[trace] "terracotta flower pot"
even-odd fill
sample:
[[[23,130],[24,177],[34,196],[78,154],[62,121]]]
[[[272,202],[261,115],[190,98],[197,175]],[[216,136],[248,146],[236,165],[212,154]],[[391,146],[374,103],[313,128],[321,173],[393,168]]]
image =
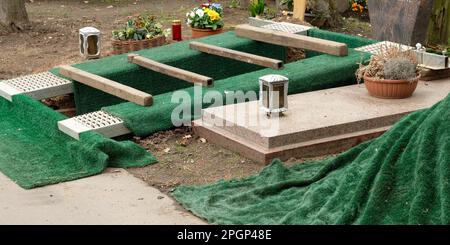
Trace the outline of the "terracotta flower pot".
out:
[[[216,30],[210,29],[212,28],[203,29],[195,28],[191,27],[192,34],[192,38],[199,38],[212,35],[218,34],[222,33],[222,28],[217,28]]]
[[[416,89],[418,83],[419,77],[416,77],[413,81],[403,80],[398,80],[376,79],[370,77],[364,76],[364,83],[370,95],[378,98],[389,99],[401,99],[410,97]]]

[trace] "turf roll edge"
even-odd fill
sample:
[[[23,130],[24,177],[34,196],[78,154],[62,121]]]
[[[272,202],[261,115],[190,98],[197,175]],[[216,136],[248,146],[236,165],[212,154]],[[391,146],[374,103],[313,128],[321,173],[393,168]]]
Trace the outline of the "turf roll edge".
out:
[[[405,117],[381,137],[355,147],[337,156],[322,160],[287,167],[281,162],[276,160],[257,175],[240,180],[220,181],[212,185],[178,187],[172,194],[184,207],[213,224],[450,224],[450,94],[445,99],[431,108],[415,112]]]
[[[143,148],[129,141],[119,142],[104,137],[94,132],[82,133],[80,141],[73,139],[60,131],[57,126],[58,121],[66,119],[65,116],[24,95],[17,95],[13,97],[13,103],[0,97],[0,171],[23,188],[27,189],[76,179],[101,173],[107,167],[127,167],[142,166],[155,163],[156,159]]]

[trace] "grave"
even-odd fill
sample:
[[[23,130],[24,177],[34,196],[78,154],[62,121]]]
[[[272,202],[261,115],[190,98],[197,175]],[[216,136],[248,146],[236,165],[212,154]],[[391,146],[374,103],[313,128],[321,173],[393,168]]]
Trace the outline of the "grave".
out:
[[[341,152],[367,140],[377,137],[383,133],[404,116],[417,110],[429,107],[446,97],[450,91],[450,78],[426,83],[420,82],[416,91],[411,98],[399,100],[388,100],[375,98],[370,96],[363,85],[353,85],[299,94],[290,95],[288,99],[289,109],[281,118],[267,118],[265,113],[258,109],[258,102],[256,101],[204,109],[202,113],[202,118],[193,122],[195,130],[198,134],[212,142],[242,154],[257,162],[264,163],[270,163],[275,157],[285,161],[292,157],[311,157]]]
[[[199,43],[186,41],[125,55],[116,55],[75,65],[56,67],[47,72],[0,82],[1,132],[5,140],[0,146],[1,152],[9,152],[0,156],[0,170],[24,188],[31,188],[79,178],[99,173],[107,166],[123,167],[148,165],[157,161],[150,153],[123,137],[116,141],[106,138],[129,134],[146,136],[158,131],[173,128],[171,112],[181,104],[172,102],[173,95],[179,92],[196,97],[193,83],[200,83],[203,94],[212,91],[224,95],[230,91],[256,92],[259,88],[257,78],[269,74],[278,74],[290,78],[289,93],[293,94],[346,85],[354,83],[354,73],[361,58],[368,58],[370,53],[354,50],[356,48],[376,43],[372,40],[311,28],[300,34],[296,31],[305,29],[297,26],[284,26],[279,24],[263,28],[254,28],[245,24],[239,28],[239,36],[235,31],[195,40]],[[74,92],[77,116],[70,119],[44,105],[38,100]],[[303,60],[285,64],[287,42],[309,50]],[[199,114],[195,111],[188,120],[199,118]],[[204,99],[201,106],[205,108],[211,105]],[[279,37],[287,41],[280,43]],[[208,70],[204,66],[198,64],[208,64]]]

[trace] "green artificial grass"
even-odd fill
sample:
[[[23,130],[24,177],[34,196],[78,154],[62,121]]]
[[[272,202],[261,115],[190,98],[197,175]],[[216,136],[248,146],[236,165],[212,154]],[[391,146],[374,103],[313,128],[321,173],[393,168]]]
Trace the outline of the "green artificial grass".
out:
[[[12,103],[0,97],[0,171],[22,187],[27,189],[76,179],[100,173],[107,167],[123,167],[142,166],[155,163],[156,159],[144,149],[131,142],[117,142],[92,132],[83,133],[79,142],[73,139],[58,130],[57,125],[58,121],[66,119],[63,115],[24,95],[18,95],[13,97]]]
[[[339,33],[323,30],[317,28],[313,28],[309,30],[308,31],[308,36],[332,41],[339,42],[347,44],[348,48],[350,48],[354,49],[363,46],[369,45],[375,43],[379,42],[378,41],[371,39],[360,37]],[[321,53],[312,51],[307,51],[306,55],[310,58],[311,57],[319,55],[323,55]]]
[[[173,192],[173,196],[189,210],[215,224],[450,224],[450,96],[431,108],[413,113],[405,117],[384,135],[376,139],[362,144],[340,155],[323,160],[287,167],[279,161],[275,161],[263,170],[260,174],[240,180],[220,181],[214,184],[202,186],[180,186]]]
[[[322,55],[287,64],[283,70],[264,69],[216,81],[213,87],[207,88],[201,87],[203,97],[207,92],[215,91],[222,95],[224,100],[221,104],[227,104],[225,93],[227,91],[242,91],[246,92],[250,91],[259,92],[259,77],[269,74],[280,74],[289,78],[289,94],[299,93],[348,85],[357,83],[354,74],[362,57],[369,58],[368,54],[365,54],[349,49],[349,56],[344,57],[340,57],[328,55]],[[194,99],[194,88],[194,86],[173,92],[161,94],[154,96],[154,102],[152,107],[143,107],[130,102],[103,108],[106,111],[123,119],[127,127],[137,136],[145,136],[161,130],[166,130],[172,128],[171,113],[182,103],[176,101],[172,102],[172,96],[176,93],[184,93]],[[200,117],[199,116],[201,112],[194,110],[194,100],[193,100],[185,106],[191,108],[191,117],[187,117],[187,121]],[[200,102],[197,101],[198,108],[205,108],[210,106],[214,101],[210,103]],[[202,96],[195,96],[195,98],[201,100]]]
[[[190,40],[177,43],[134,52],[144,57],[152,59],[162,63],[207,76],[217,80],[265,68],[259,66],[203,53],[189,48]],[[135,88],[153,95],[153,96],[193,86],[191,83],[150,70],[128,62],[127,54],[107,57],[99,60],[94,60],[74,65],[76,67],[80,69],[112,80]],[[285,48],[278,46],[237,37],[233,32],[227,32],[225,33],[203,38],[196,40],[206,43],[277,59],[285,61]],[[79,83],[75,82],[74,87],[75,100],[77,111],[77,115],[99,110],[103,107],[127,102],[118,98],[98,90]],[[53,74],[60,75],[57,68],[50,70]]]

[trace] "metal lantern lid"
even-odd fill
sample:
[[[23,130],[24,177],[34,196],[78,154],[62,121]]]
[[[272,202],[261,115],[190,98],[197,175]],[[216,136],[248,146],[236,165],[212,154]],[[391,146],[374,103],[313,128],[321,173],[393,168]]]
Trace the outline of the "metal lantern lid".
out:
[[[271,75],[266,75],[262,77],[259,78],[260,80],[261,81],[269,83],[284,82],[288,81],[289,79],[286,77],[281,75],[273,74],[269,74]]]
[[[85,27],[79,30],[81,32],[79,33],[86,34],[99,35],[101,32],[97,29],[93,27]]]

